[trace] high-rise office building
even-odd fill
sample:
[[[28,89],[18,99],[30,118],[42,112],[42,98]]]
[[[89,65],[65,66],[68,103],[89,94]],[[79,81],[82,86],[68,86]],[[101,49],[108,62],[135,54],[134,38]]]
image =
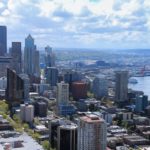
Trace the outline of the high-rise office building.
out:
[[[51,145],[52,148],[56,148],[58,150],[77,150],[77,125],[70,121],[71,120],[67,120],[63,118],[54,117],[56,118],[51,118],[48,123],[49,131],[49,141]]]
[[[46,67],[54,67],[55,65],[55,54],[53,52],[51,47],[50,46],[46,46],[48,47],[45,47],[45,54],[46,52],[45,57],[45,61]]]
[[[37,101],[36,103],[35,101],[34,108],[35,108],[34,111],[36,116],[42,117],[46,117],[47,115],[47,107],[48,107],[46,103],[42,101]]]
[[[79,72],[78,72],[71,70],[67,70],[64,74],[64,80],[65,82],[70,84],[70,83],[74,82],[79,81],[82,79],[81,73]]]
[[[69,100],[69,84],[67,83],[61,82],[57,84],[57,101],[58,105],[61,104],[67,104]]]
[[[58,145],[57,149],[58,147],[58,150],[77,150],[77,125],[72,123],[73,124],[68,124],[62,125],[58,127],[58,144],[56,145]]]
[[[19,103],[23,102],[24,98],[24,83],[23,79],[20,78],[16,73],[16,72],[8,68],[7,71],[7,86],[6,93],[6,97],[9,103],[9,105],[10,103],[12,107],[13,105],[14,104],[21,104]]]
[[[46,77],[46,81],[49,85],[50,84],[51,87],[56,86],[58,81],[58,69],[55,67],[47,67],[45,71]]]
[[[87,97],[87,92],[88,86],[87,88],[87,83],[80,81],[76,82],[73,82],[72,85],[72,95],[75,100],[84,99]]]
[[[141,112],[145,110],[148,105],[148,96],[144,95],[139,95],[141,96],[137,96],[135,100],[135,111],[137,112]]]
[[[7,75],[7,68],[11,68],[12,64],[12,57],[7,57],[1,56],[0,59],[0,77],[8,76]]]
[[[93,89],[92,87],[94,95],[96,98],[101,98],[108,95],[108,82],[106,78],[105,77],[99,76],[100,77],[96,77],[93,81]]]
[[[24,88],[24,100],[28,100],[29,96],[30,82],[30,80],[27,74],[19,74],[19,76],[24,82],[23,86]]]
[[[123,102],[127,100],[128,86],[128,71],[117,71],[116,74],[116,78],[115,93],[115,101],[118,102]]]
[[[39,61],[40,57],[39,51],[36,50],[34,56],[34,67],[35,71],[34,69],[34,74],[36,77],[40,77],[40,61],[39,63],[40,59]]]
[[[107,142],[107,126],[104,120],[97,116],[92,114],[85,116],[79,118],[78,123],[78,150],[106,150]]]
[[[25,73],[31,76],[35,75],[35,66],[39,64],[35,64],[36,61],[34,60],[37,59],[35,54],[36,48],[35,43],[34,45],[34,40],[31,35],[27,35],[29,36],[25,39],[25,43],[24,56],[24,73]]]
[[[0,56],[4,56],[7,52],[7,27],[5,26],[0,26]]]
[[[69,89],[71,93],[72,91],[72,83],[77,81],[81,81],[82,77],[81,73],[73,70],[65,70],[64,75],[64,82],[69,84]]]
[[[16,73],[21,73],[22,71],[22,57],[21,46],[21,42],[12,42],[11,54],[12,58],[12,69],[16,71]]]

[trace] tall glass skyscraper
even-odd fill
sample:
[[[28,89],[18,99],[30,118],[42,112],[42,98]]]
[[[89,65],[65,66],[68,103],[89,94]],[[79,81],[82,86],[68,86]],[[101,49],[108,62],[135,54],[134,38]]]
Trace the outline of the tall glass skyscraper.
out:
[[[24,58],[24,72],[29,75],[33,75],[34,73],[34,54],[36,47],[34,44],[34,40],[31,35],[27,35],[29,36],[25,39],[25,43]]]
[[[115,77],[116,77],[115,92],[115,101],[118,102],[125,102],[127,100],[128,86],[128,71],[117,71]]]
[[[22,67],[21,63],[22,65],[22,57],[21,46],[21,42],[12,42],[12,44],[11,55],[13,60],[12,65],[12,70],[13,68],[16,72],[17,73],[21,73],[22,69],[21,69]]]
[[[4,56],[7,52],[7,27],[5,26],[0,26],[0,56]]]
[[[39,51],[36,50],[36,45],[34,44],[34,40],[30,34],[29,34],[27,38],[25,40],[24,58],[24,73],[28,74],[29,76],[40,77],[40,73],[39,58]]]

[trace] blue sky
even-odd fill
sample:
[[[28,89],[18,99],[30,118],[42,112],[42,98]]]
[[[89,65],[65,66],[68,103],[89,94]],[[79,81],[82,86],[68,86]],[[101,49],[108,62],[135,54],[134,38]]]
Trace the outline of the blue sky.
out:
[[[52,47],[56,47],[95,48],[99,49],[108,48],[116,49],[135,48],[150,48],[150,0],[0,0],[0,25],[7,25],[8,29],[8,40],[9,46],[12,41],[20,41],[24,43],[24,38],[30,33],[32,34],[38,47],[44,47],[47,45],[51,45]]]

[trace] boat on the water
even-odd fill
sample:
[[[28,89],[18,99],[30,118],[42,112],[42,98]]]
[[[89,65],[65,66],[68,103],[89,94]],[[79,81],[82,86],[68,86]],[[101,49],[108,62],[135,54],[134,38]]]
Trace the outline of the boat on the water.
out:
[[[139,82],[134,78],[129,78],[128,82],[131,84],[137,84]]]

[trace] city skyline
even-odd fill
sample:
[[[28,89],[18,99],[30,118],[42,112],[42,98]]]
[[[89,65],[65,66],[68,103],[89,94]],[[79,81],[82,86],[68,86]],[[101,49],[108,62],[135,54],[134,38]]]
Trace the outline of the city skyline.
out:
[[[150,2],[147,0],[130,0],[126,1],[120,0],[117,1],[113,0],[61,0],[18,0],[17,2],[13,2],[13,0],[2,0],[0,3],[0,25],[7,25],[8,35],[8,47],[10,47],[12,41],[21,41],[24,48],[24,40],[26,36],[30,33],[35,39],[35,41],[40,48],[49,45],[53,47],[72,48],[81,48],[112,49],[124,49],[149,48],[150,44],[149,40],[150,36],[149,32],[150,26],[150,14],[148,10],[150,9]]]

